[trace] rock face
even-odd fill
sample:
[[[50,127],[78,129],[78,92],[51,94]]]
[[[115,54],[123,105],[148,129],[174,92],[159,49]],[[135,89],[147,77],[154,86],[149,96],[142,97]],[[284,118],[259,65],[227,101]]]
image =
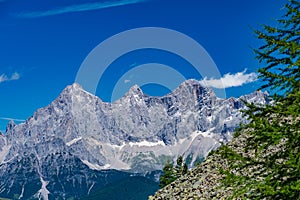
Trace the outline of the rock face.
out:
[[[209,152],[231,139],[233,131],[242,122],[246,122],[239,111],[245,107],[241,99],[263,104],[268,103],[267,94],[258,92],[238,98],[220,99],[209,89],[201,86],[197,80],[189,80],[181,84],[174,92],[162,97],[153,97],[145,95],[139,87],[135,86],[122,98],[112,104],[103,102],[97,97],[85,91],[76,83],[63,90],[59,97],[46,107],[38,110],[24,123],[16,125],[12,122],[9,123],[5,134],[0,134],[0,195],[9,196],[16,194],[25,199],[32,196],[46,198],[78,196],[88,193],[95,187],[121,177],[121,173],[112,170],[121,170],[133,173],[145,173],[161,169],[167,158],[175,159],[178,155],[184,155],[184,158],[188,158],[190,167],[199,159],[206,157]]]
[[[234,162],[222,156],[222,150],[218,149],[217,151],[207,157],[205,161],[191,170],[185,175],[177,179],[177,180],[156,192],[155,195],[149,197],[149,200],[191,200],[189,199],[206,200],[208,199],[213,200],[238,199],[253,199],[254,197],[246,196],[251,194],[251,191],[248,191],[248,194],[242,194],[245,196],[239,197],[232,197],[235,191],[239,191],[240,187],[243,183],[234,187],[225,186],[223,182],[222,182],[226,175],[222,174],[220,170],[230,170],[231,173],[237,176],[242,176],[257,180],[262,181],[268,177],[270,172],[262,164],[248,165],[241,167],[230,168]],[[274,155],[279,152],[284,150],[284,146],[285,140],[283,140],[277,144],[269,147],[261,154],[257,155],[255,150],[247,148],[247,142],[254,137],[247,133],[250,130],[244,130],[241,134],[226,144],[229,148],[234,150],[237,153],[245,157],[262,161],[266,159],[266,156]],[[267,197],[263,199],[271,199]],[[280,162],[284,162],[282,159]]]
[[[150,196],[148,200],[184,200],[195,199],[204,200],[208,199],[215,200],[224,200],[229,198],[232,193],[232,188],[228,187],[224,187],[222,184],[223,175],[220,173],[220,169],[228,170],[228,161],[221,156],[218,152],[217,152],[207,157],[207,158],[203,163],[197,166],[190,171],[185,175],[177,179],[177,180],[156,192],[155,196]],[[246,142],[247,138],[244,134],[239,137],[234,139],[226,145],[233,147],[241,149]]]

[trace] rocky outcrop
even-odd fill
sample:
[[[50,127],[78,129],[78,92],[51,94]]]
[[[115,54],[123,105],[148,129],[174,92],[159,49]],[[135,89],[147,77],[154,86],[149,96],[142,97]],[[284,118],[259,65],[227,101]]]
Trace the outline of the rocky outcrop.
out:
[[[223,179],[227,176],[222,172],[229,170],[232,175],[246,177],[250,179],[248,180],[261,182],[272,173],[270,169],[266,169],[264,164],[262,165],[267,157],[272,156],[281,151],[284,151],[287,140],[282,139],[278,144],[269,146],[270,147],[263,149],[258,155],[256,150],[247,148],[247,141],[251,141],[254,136],[249,135],[249,130],[245,129],[240,135],[229,142],[223,147],[228,147],[236,153],[243,156],[246,163],[243,165],[238,161],[229,160],[223,156],[227,148],[220,148],[216,151],[207,157],[205,161],[191,170],[185,175],[177,179],[177,180],[156,192],[155,195],[149,197],[149,200],[218,200],[233,199],[232,196],[235,192],[240,190],[243,185],[236,185],[235,188],[225,186]],[[249,190],[242,198],[251,199],[253,198],[247,198],[247,195],[256,195],[255,191]],[[276,161],[278,163],[285,164],[286,160],[279,157]],[[249,164],[248,160],[255,160],[255,164]],[[288,178],[283,176],[282,180]],[[267,200],[271,198],[263,198]],[[233,163],[235,167],[232,167]]]
[[[224,200],[231,196],[233,192],[233,187],[226,187],[221,183],[225,175],[221,173],[220,169],[227,170],[229,166],[228,160],[224,159],[219,151],[217,151],[212,154],[201,164],[197,166],[190,171],[185,175],[177,179],[176,181],[157,191],[155,195],[149,197],[149,200]],[[246,142],[250,137],[244,133],[227,144],[229,147],[234,148],[236,152],[240,153],[245,152],[244,150]],[[252,176],[260,170],[258,165],[255,169],[252,167],[233,172],[236,174],[241,174],[249,176]],[[254,156],[254,152],[247,152],[247,156]]]

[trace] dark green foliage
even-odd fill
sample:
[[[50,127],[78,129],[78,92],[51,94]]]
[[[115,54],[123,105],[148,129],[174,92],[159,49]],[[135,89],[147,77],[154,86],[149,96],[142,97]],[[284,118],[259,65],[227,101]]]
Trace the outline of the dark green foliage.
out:
[[[188,171],[188,167],[186,163],[184,163],[182,171],[182,174],[186,174]]]
[[[183,157],[181,156],[180,155],[177,159],[175,168],[170,160],[167,160],[167,161],[163,169],[163,173],[160,177],[160,185],[159,183],[160,188],[162,188],[176,180],[179,177],[187,173],[188,171],[188,166],[186,162],[183,162]]]
[[[177,178],[181,176],[182,175],[186,174],[188,171],[188,167],[186,162],[183,162],[183,157],[181,156],[180,155],[177,159],[175,169],[176,176]]]
[[[181,156],[180,155],[177,159],[176,164],[176,168],[175,166],[176,171],[180,171],[183,163],[183,157]]]
[[[259,69],[259,76],[264,83],[261,89],[268,89],[274,101],[271,105],[263,106],[251,104],[247,104],[249,109],[245,111],[245,115],[249,118],[250,122],[248,125],[244,125],[237,135],[245,132],[249,135],[244,154],[237,153],[235,150],[228,147],[224,147],[220,150],[224,158],[230,161],[230,170],[223,171],[227,176],[224,182],[228,186],[233,186],[237,189],[234,194],[235,197],[255,199],[300,199],[300,92],[300,2],[292,0],[287,3],[286,8],[286,14],[278,22],[278,26],[274,27],[264,25],[262,30],[255,31],[257,37],[263,41],[265,44],[255,51],[258,59],[265,67]],[[256,177],[252,177],[233,174],[230,172],[243,169],[245,167],[258,166],[259,164],[261,171],[256,172]],[[251,151],[254,152],[255,157],[244,156]],[[256,178],[261,176],[261,180]]]
[[[167,162],[164,167],[163,169],[163,173],[160,177],[160,182],[159,187],[162,188],[176,180],[177,176],[176,177],[175,168],[174,170],[173,165],[171,161],[169,160],[167,160]]]

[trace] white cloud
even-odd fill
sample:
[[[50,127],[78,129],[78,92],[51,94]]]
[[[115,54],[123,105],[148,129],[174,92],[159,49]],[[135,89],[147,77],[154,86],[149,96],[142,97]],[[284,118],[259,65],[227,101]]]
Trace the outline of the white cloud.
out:
[[[13,121],[18,122],[22,122],[27,121],[23,119],[19,119],[4,117],[0,117],[0,120]]]
[[[21,77],[19,73],[15,72],[16,73],[13,73],[10,77],[5,74],[0,75],[0,83],[7,82],[7,81],[11,81],[20,79],[20,77]]]
[[[253,72],[248,74],[246,74],[247,69],[244,70],[244,71],[233,74],[228,73],[219,79],[210,78],[209,80],[206,76],[200,83],[206,86],[220,89],[234,87],[242,86],[242,85],[253,82],[257,80],[257,74]]]
[[[72,5],[55,9],[43,11],[30,12],[20,13],[16,15],[17,17],[26,18],[35,18],[49,16],[62,14],[66,13],[79,12],[86,11],[97,10],[105,8],[121,6],[126,5],[139,3],[149,1],[147,0],[115,0],[113,1],[99,2],[80,4]]]
[[[123,83],[128,83],[132,81],[127,79],[123,81],[125,82]]]
[[[16,72],[11,76],[10,80],[16,80],[20,79],[20,74]]]
[[[7,75],[3,74],[0,76],[0,83],[7,81],[8,79]]]

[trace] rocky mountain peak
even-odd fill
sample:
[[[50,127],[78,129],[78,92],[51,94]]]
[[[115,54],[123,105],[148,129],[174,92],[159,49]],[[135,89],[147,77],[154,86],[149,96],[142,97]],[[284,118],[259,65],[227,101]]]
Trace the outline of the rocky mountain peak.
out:
[[[92,102],[103,103],[102,100],[93,94],[90,93],[84,90],[81,85],[77,83],[73,83],[73,84],[66,87],[61,93],[58,98],[54,100],[52,104],[54,103],[55,104],[67,105],[72,106],[73,109],[75,107],[73,106],[80,108],[80,106],[84,106],[84,105]]]
[[[73,83],[72,85],[68,85],[62,92],[62,94],[67,94],[71,95],[79,93],[83,91],[84,91],[81,85],[77,83]]]
[[[143,96],[144,95],[142,90],[139,86],[135,84],[135,85],[131,87],[127,93],[126,92],[125,96],[135,96],[133,95]]]
[[[198,81],[194,79],[189,79],[191,80],[187,80],[180,85],[173,93],[178,94],[186,95],[188,94],[192,94],[195,98],[199,98],[199,96],[203,97],[209,95],[207,96],[215,97],[215,95],[213,91],[209,88],[202,86],[199,81]]]
[[[253,103],[266,104],[270,103],[271,99],[270,101],[269,94],[266,92],[264,92],[260,90],[256,90],[256,91],[250,94],[244,95],[239,98],[240,99],[242,99],[250,103]]]
[[[12,120],[10,120],[6,127],[6,133],[10,132],[12,129],[13,131],[13,129],[16,125],[14,121]]]
[[[191,86],[196,85],[200,85],[200,82],[194,79],[190,79],[185,81],[180,85]]]
[[[83,177],[92,177],[94,173],[112,169],[117,170],[123,170],[134,173],[144,173],[162,169],[166,159],[172,159],[184,154],[184,159],[189,158],[189,166],[191,166],[221,144],[230,140],[233,132],[241,122],[246,122],[239,110],[245,108],[241,100],[236,98],[226,99],[218,99],[210,88],[203,87],[197,80],[188,80],[183,83],[173,92],[162,97],[153,97],[145,95],[137,85],[133,86],[124,97],[113,103],[104,103],[96,96],[87,92],[78,84],[67,86],[59,96],[48,106],[40,109],[23,124],[17,125],[11,121],[7,127],[7,139],[0,139],[0,177],[5,177],[0,182],[0,188],[4,188],[0,193],[10,197],[16,194],[21,194],[23,186],[25,191],[32,191],[30,182],[34,181],[40,183],[33,195],[42,191],[46,194],[50,193],[56,197],[67,192],[62,188],[56,186],[65,181],[76,183],[68,192],[69,196],[77,196],[76,191],[84,186],[81,193],[87,193],[94,184],[90,178],[84,181]],[[258,93],[243,97],[255,102],[263,102]],[[68,177],[68,179],[57,181],[57,177]],[[25,181],[17,176],[31,178]],[[32,194],[26,194],[27,200]],[[16,178],[5,178],[13,175]],[[16,171],[19,175],[15,176]]]
[[[115,102],[113,103],[116,104],[121,104],[125,106],[125,104],[128,104],[128,106],[134,106],[138,101],[139,103],[140,104],[144,104],[144,97],[148,95],[145,95],[142,90],[138,85],[133,85],[129,90],[123,97]]]

